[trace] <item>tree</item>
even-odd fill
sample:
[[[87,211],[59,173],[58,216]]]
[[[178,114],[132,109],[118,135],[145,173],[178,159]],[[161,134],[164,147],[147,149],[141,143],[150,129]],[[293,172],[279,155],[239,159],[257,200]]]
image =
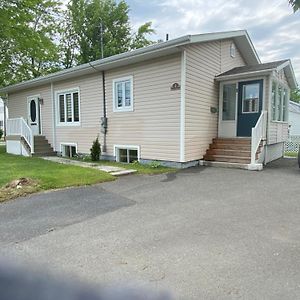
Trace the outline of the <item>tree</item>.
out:
[[[61,4],[58,0],[2,0],[0,3],[0,41],[1,45],[0,54],[0,86],[33,78],[43,75],[58,69],[58,50],[55,41],[56,37],[59,33],[59,27],[57,23],[59,16]]]
[[[292,101],[299,103],[300,103],[300,88],[298,88],[294,90],[291,92],[291,97],[290,97]]]
[[[74,34],[77,38],[78,54],[78,63],[81,64],[101,58],[101,28],[102,26],[103,49],[103,56],[106,57],[124,52],[151,44],[146,35],[155,32],[151,27],[151,22],[146,23],[139,28],[137,33],[131,34],[132,31],[129,20],[129,7],[124,0],[118,2],[114,0],[71,0],[68,5]]]
[[[290,5],[293,7],[294,11],[295,12],[300,9],[300,0],[289,0]]]

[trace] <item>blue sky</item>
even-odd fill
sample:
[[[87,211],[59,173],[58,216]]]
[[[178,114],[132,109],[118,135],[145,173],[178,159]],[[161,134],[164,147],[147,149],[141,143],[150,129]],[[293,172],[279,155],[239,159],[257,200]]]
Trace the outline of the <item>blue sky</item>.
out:
[[[165,39],[166,32],[170,34],[170,38],[175,38],[182,35],[204,33],[208,32],[247,29],[262,61],[263,62],[291,58],[298,82],[300,84],[300,11],[294,14],[287,0],[210,0],[153,0],[149,1],[139,0],[126,0],[131,9],[130,14],[132,26],[135,28],[147,21],[152,21],[156,34],[152,39]]]

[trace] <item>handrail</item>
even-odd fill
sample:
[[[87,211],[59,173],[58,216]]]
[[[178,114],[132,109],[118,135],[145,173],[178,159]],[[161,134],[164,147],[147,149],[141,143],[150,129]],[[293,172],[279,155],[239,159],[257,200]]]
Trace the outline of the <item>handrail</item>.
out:
[[[266,127],[267,115],[267,111],[262,111],[260,116],[255,126],[255,127],[252,128],[251,143],[251,164],[255,164],[256,160],[256,154],[262,139],[264,139],[266,136]]]
[[[26,122],[24,118],[19,118],[7,119],[7,135],[20,135],[26,142],[30,148],[31,154],[34,153],[34,138],[32,130]]]

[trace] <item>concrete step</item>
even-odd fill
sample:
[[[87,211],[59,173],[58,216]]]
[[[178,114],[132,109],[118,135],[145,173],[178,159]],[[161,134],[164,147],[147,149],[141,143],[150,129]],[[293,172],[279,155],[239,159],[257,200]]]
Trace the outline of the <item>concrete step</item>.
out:
[[[249,164],[251,161],[250,157],[237,156],[221,155],[210,155],[206,154],[205,156],[204,154],[204,160],[207,161],[214,161],[225,162],[236,163]]]

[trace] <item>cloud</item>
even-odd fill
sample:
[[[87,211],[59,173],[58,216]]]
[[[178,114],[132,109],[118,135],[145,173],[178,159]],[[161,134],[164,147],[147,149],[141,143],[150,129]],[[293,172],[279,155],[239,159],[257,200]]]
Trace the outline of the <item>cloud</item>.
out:
[[[263,62],[287,58],[291,58],[299,84],[300,82],[300,12],[293,14],[292,8],[288,4],[288,0],[238,0],[216,0],[212,1],[202,0],[154,0],[150,1],[138,0],[129,0],[128,2],[131,8],[131,19],[136,26],[148,21],[152,21],[156,32],[155,40],[159,38],[164,39],[166,33],[170,33],[171,39],[183,35],[210,32],[243,29],[247,29]]]

